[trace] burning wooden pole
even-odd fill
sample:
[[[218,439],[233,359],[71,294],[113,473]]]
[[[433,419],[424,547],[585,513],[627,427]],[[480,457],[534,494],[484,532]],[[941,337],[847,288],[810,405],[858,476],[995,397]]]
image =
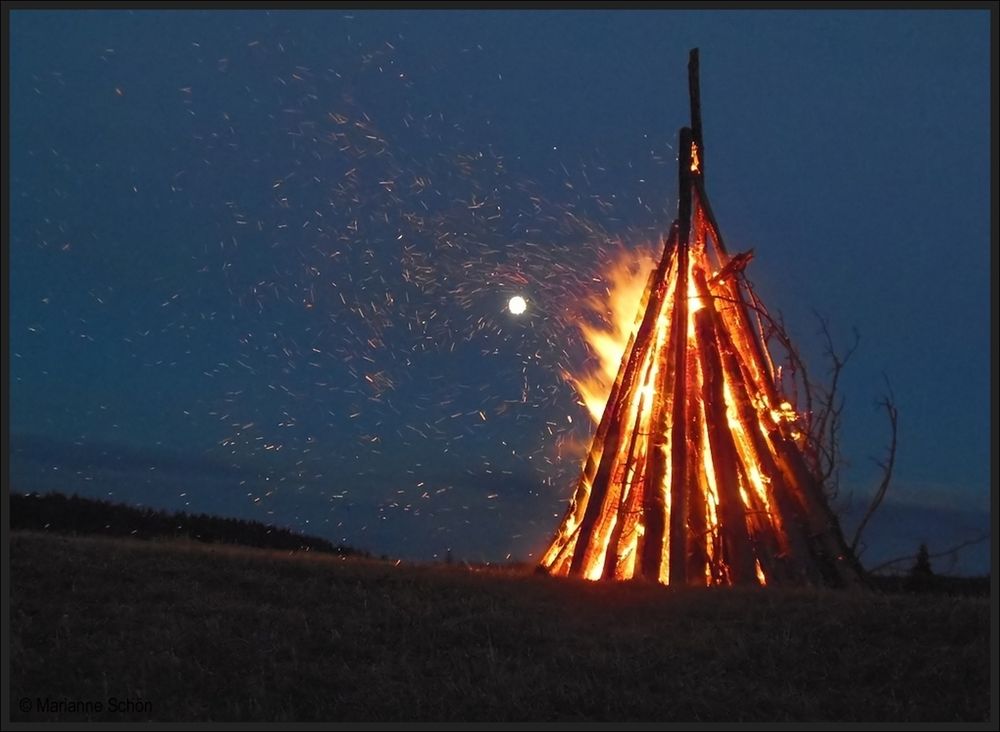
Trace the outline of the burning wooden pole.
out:
[[[697,156],[695,164],[692,168],[700,177],[704,178],[705,163],[702,130],[702,120],[700,96],[700,74],[699,51],[696,47],[690,51],[688,69],[690,112],[691,120],[691,134]]]

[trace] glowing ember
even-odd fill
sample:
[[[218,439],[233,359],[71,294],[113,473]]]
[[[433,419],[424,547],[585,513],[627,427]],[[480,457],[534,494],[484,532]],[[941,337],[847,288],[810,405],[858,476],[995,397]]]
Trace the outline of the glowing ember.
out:
[[[520,315],[526,311],[527,307],[527,302],[525,298],[519,295],[514,295],[508,302],[508,309],[511,314]]]
[[[780,393],[780,381],[760,334],[763,309],[756,299],[753,311],[746,305],[749,289],[742,274],[750,255],[728,256],[706,197],[699,158],[700,129],[681,130],[678,213],[657,266],[646,280],[649,267],[629,267],[622,261],[610,270],[606,328],[582,327],[586,339],[601,360],[601,371],[573,381],[599,425],[570,506],[541,564],[550,574],[578,576],[593,580],[644,577],[666,584],[713,584],[853,583],[859,576],[816,478],[809,470],[790,427],[800,419],[791,400]],[[697,74],[697,54],[692,52],[692,67]],[[648,281],[640,297],[637,284]]]

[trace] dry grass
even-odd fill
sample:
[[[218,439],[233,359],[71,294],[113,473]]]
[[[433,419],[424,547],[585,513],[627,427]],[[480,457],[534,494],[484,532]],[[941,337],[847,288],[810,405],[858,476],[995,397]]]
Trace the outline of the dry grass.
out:
[[[187,721],[474,721],[478,720],[767,721],[987,721],[989,717],[989,601],[985,599],[802,591],[673,590],[642,584],[608,586],[506,572],[473,572],[457,567],[418,567],[362,560],[166,542],[157,543],[16,533],[11,536],[12,718],[18,721],[130,720]],[[104,701],[113,696],[147,699],[152,713],[21,713],[17,705],[21,697]]]

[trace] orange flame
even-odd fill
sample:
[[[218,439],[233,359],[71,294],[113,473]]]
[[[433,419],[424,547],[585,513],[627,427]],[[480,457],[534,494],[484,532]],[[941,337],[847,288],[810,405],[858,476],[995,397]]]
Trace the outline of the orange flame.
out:
[[[640,305],[649,275],[655,264],[656,254],[652,248],[620,249],[606,270],[604,292],[586,301],[579,327],[586,343],[597,359],[597,364],[591,361],[589,368],[578,374],[565,373],[566,378],[572,383],[595,424],[600,420],[630,337],[638,327],[637,314],[641,316]]]
[[[702,558],[689,558],[691,575],[684,581],[723,584],[751,580],[764,586],[771,579],[754,546],[766,541],[772,552],[788,551],[787,527],[775,508],[774,481],[796,481],[785,466],[781,433],[791,432],[799,417],[792,403],[778,396],[768,360],[754,356],[753,330],[731,303],[739,296],[731,279],[707,284],[711,269],[702,237],[683,256],[669,249],[670,263],[656,275],[663,278],[649,290],[654,255],[650,250],[623,251],[608,265],[603,296],[592,298],[584,307],[594,326],[581,318],[581,332],[597,360],[581,375],[567,374],[599,429],[566,518],[541,563],[555,574],[568,574],[572,563],[580,577],[596,580],[604,577],[627,578],[634,575],[651,502],[660,502],[663,517],[671,515],[673,495],[685,484],[688,497],[693,542]],[[671,584],[670,523],[655,527],[659,559],[646,550],[643,561],[654,561],[659,582]],[[684,419],[686,451],[672,449],[671,420]],[[685,282],[684,322],[673,324],[677,288]],[[654,290],[657,313],[643,336],[639,326]],[[608,398],[616,382],[629,384],[623,398],[608,407]],[[631,343],[640,355],[627,367],[622,360]],[[617,418],[603,425],[601,418],[606,408],[616,410]],[[600,489],[594,508],[588,508],[595,485]],[[684,355],[679,362],[672,351],[680,347]],[[577,546],[580,533],[586,533],[587,541]],[[584,527],[584,515],[589,511],[589,523]]]

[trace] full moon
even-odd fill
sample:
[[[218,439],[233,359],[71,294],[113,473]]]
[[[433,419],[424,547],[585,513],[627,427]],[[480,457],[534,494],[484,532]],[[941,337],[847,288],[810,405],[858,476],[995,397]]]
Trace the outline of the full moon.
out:
[[[512,296],[508,303],[509,312],[515,315],[523,314],[526,311],[527,305],[525,298],[519,295]]]

